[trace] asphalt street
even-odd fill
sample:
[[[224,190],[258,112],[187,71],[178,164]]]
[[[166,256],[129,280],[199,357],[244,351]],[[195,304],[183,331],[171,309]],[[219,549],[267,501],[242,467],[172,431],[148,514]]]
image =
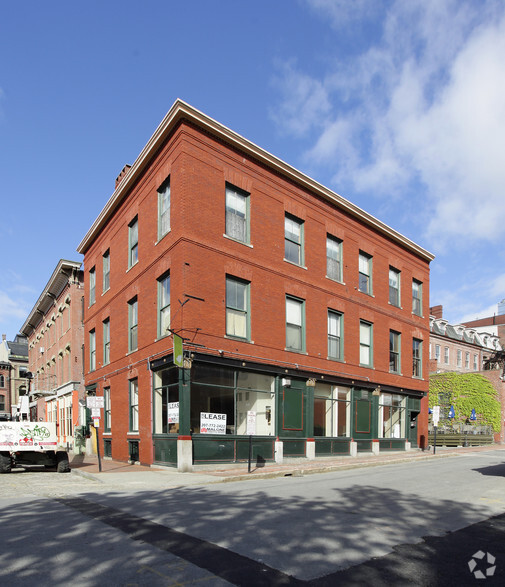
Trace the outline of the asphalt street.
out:
[[[48,473],[21,472],[0,476],[0,583],[8,586],[105,585],[293,585],[323,586],[336,585],[505,585],[505,450],[494,450],[444,458],[303,476],[198,485],[168,489],[129,491],[72,475]]]

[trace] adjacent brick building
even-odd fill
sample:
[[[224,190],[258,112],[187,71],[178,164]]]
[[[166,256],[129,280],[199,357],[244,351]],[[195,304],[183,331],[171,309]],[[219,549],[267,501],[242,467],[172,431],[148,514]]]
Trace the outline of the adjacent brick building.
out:
[[[443,318],[443,307],[439,305],[430,308],[430,372],[434,373],[447,371],[467,373],[476,372],[483,370],[487,359],[502,349],[498,336],[489,332],[462,324],[453,325]]]
[[[17,413],[19,398],[25,396],[27,392],[27,380],[26,375],[28,371],[28,346],[26,337],[18,333],[13,341],[7,341],[7,336],[3,333],[0,345],[0,419],[9,419]]]
[[[176,465],[184,471],[194,462],[239,460],[248,456],[248,436],[252,434],[255,458],[272,459],[394,449],[422,445],[427,434],[429,315],[429,273],[430,253],[345,199],[185,103],[177,100],[133,165],[125,167],[117,180],[115,191],[77,249],[85,256],[85,373],[87,393],[103,396],[105,406],[98,426],[104,453],[117,459]]]
[[[45,287],[21,328],[21,332],[28,338],[29,369],[31,374],[30,403],[31,419],[53,421],[57,423],[59,442],[73,447],[75,426],[85,423],[83,367],[83,300],[84,296],[83,275],[80,262],[60,260]]]

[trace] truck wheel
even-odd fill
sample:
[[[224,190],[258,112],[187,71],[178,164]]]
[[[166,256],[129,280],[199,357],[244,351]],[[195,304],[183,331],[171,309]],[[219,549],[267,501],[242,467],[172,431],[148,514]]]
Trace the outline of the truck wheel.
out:
[[[68,455],[66,452],[58,452],[56,455],[57,468],[57,472],[59,473],[63,473],[70,472],[70,469]]]
[[[0,473],[10,473],[11,471],[11,458],[9,453],[0,453]]]

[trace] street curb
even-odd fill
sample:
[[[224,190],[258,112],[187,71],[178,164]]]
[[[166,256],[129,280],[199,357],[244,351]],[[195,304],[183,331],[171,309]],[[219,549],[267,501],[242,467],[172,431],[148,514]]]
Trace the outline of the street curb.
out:
[[[96,474],[86,472],[79,469],[71,469],[71,474],[77,476],[88,479],[94,481],[98,483],[105,484],[105,480],[103,480],[96,476]]]
[[[246,473],[220,478],[220,482],[228,482],[241,481],[255,479],[269,479],[283,477],[302,477],[308,475],[329,473],[338,471],[355,469],[360,468],[367,468],[406,463],[410,463],[454,456],[460,456],[454,453],[437,455],[428,455],[420,457],[408,458],[409,457],[379,462],[346,463],[306,469],[302,468],[287,469],[282,471],[276,471],[261,473]]]

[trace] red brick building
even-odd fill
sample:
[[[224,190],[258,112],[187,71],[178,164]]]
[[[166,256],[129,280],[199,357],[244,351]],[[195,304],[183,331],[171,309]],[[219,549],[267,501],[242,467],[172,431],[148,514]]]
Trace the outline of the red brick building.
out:
[[[84,296],[83,275],[80,262],[60,260],[49,280],[20,330],[28,338],[28,364],[32,376],[29,396],[31,416],[32,420],[42,419],[56,422],[60,443],[73,447],[75,426],[85,423],[86,414],[83,405],[79,405],[79,399],[84,400],[83,361],[83,300]]]
[[[434,256],[350,202],[185,103],[177,100],[133,165],[126,167],[118,178],[115,191],[77,249],[85,256],[85,366],[87,393],[105,396],[99,431],[105,454],[118,459],[191,467],[191,462],[232,461],[247,457],[249,434],[254,438],[254,455],[265,459],[398,449],[422,444],[427,434],[428,350],[429,342],[429,264]],[[174,334],[180,336],[185,344],[174,353]]]

